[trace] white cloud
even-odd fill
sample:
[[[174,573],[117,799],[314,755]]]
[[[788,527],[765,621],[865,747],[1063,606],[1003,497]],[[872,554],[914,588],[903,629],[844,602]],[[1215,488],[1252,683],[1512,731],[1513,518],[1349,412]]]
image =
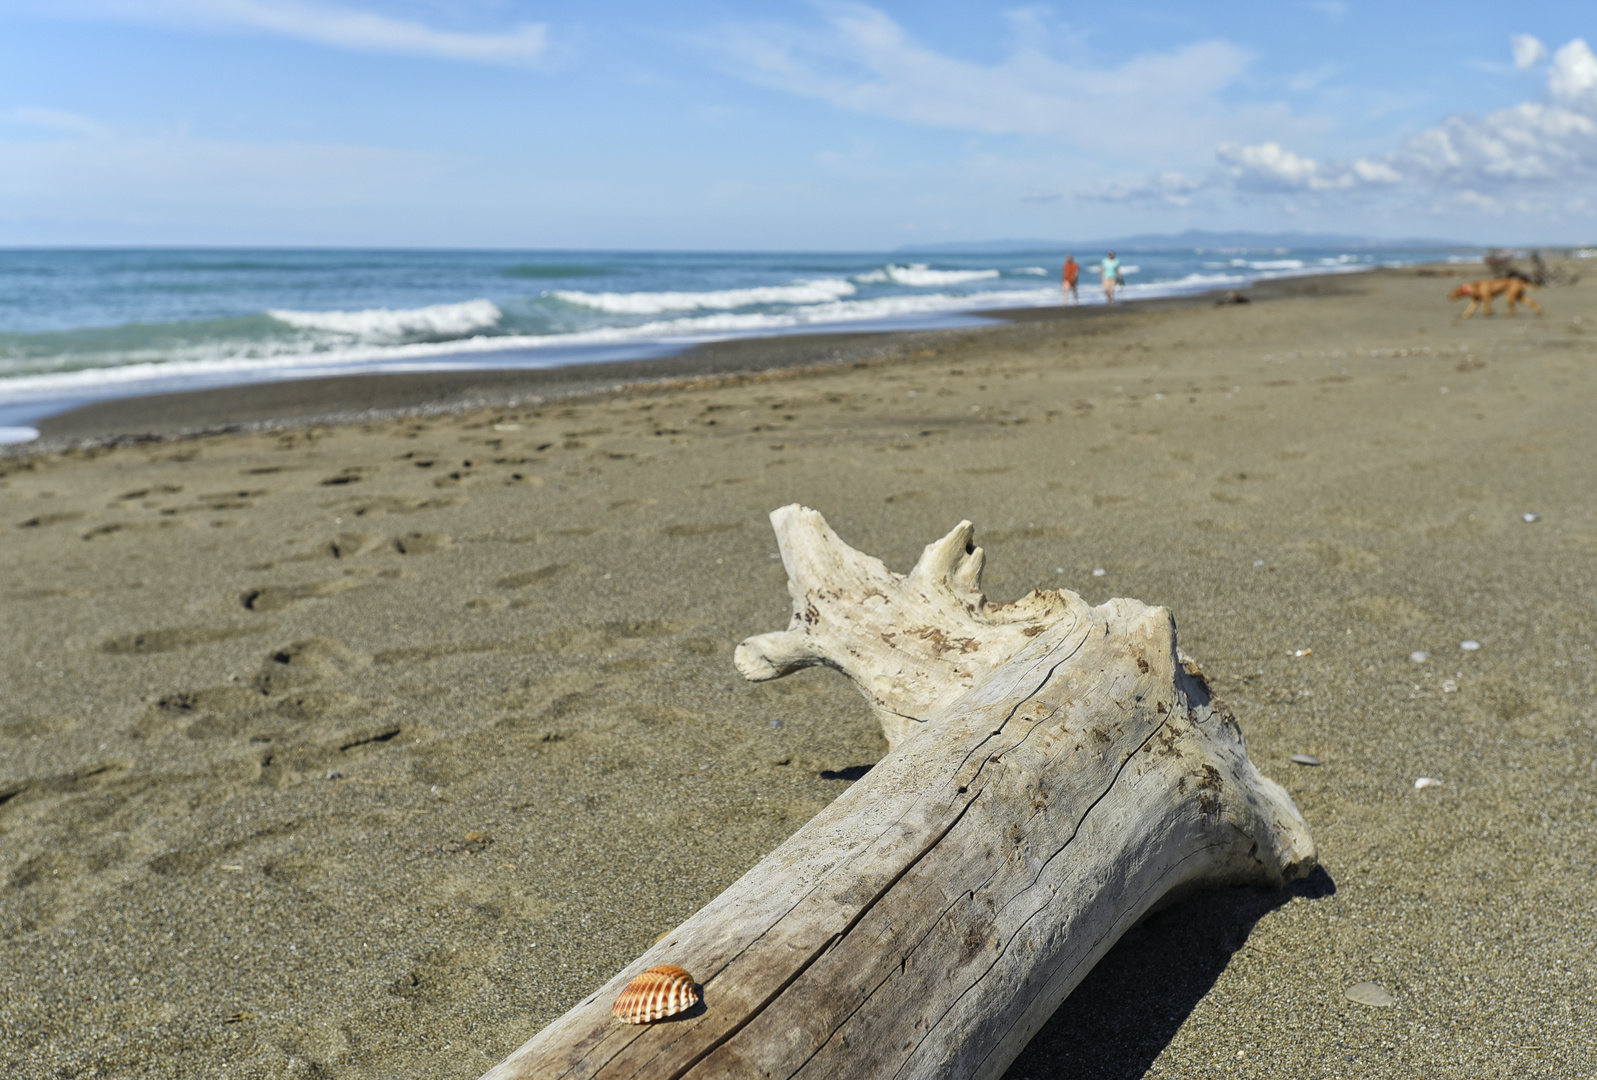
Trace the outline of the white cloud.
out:
[[[1330,196],[1379,188],[1400,188],[1435,200],[1433,205],[1502,214],[1511,206],[1531,213],[1560,192],[1580,194],[1597,180],[1597,57],[1583,39],[1572,40],[1551,56],[1545,101],[1523,103],[1483,115],[1456,114],[1407,138],[1398,150],[1378,158],[1363,158],[1347,162],[1319,161],[1272,140],[1253,145],[1222,143],[1217,152],[1223,180],[1240,192]],[[1516,63],[1526,68],[1547,57],[1545,46],[1522,35],[1515,39]]]
[[[1316,162],[1285,149],[1278,143],[1271,141],[1256,146],[1222,145],[1218,151],[1218,157],[1228,168],[1240,187],[1258,190],[1294,190],[1325,185]]]
[[[1365,159],[1339,163],[1318,161],[1285,148],[1272,141],[1252,146],[1225,144],[1218,149],[1217,156],[1234,185],[1240,190],[1262,192],[1308,191],[1313,192],[1345,191],[1366,186],[1383,186],[1398,183],[1403,177],[1387,163]]]
[[[1560,48],[1553,58],[1548,80],[1549,92],[1555,103],[1567,108],[1597,113],[1597,57],[1585,41],[1577,38]]]
[[[1584,40],[1576,39],[1557,50],[1548,69],[1546,102],[1527,102],[1481,116],[1458,114],[1410,138],[1390,162],[1409,179],[1440,185],[1504,191],[1513,187],[1559,188],[1597,181],[1597,58]]]
[[[1403,179],[1401,174],[1388,163],[1359,158],[1350,164],[1349,170],[1359,182],[1372,185],[1387,185],[1400,183]]]
[[[1547,58],[1548,52],[1546,46],[1534,36],[1523,34],[1511,35],[1510,42],[1515,69],[1525,72]]]
[[[546,24],[525,24],[503,33],[469,33],[441,30],[419,23],[367,11],[286,0],[111,0],[98,8],[107,14],[141,22],[154,22],[220,29],[245,29],[261,31],[335,47],[363,51],[415,54],[454,60],[504,64],[528,64],[543,58],[549,46]]]
[[[1140,55],[1108,70],[1062,63],[1033,45],[1022,45],[997,64],[981,64],[942,54],[917,41],[887,14],[861,3],[823,6],[825,27],[815,32],[777,24],[737,24],[723,28],[706,40],[740,76],[758,84],[832,103],[840,108],[916,124],[985,134],[1057,137],[1085,148],[1145,156],[1151,146],[1165,153],[1201,154],[1216,141],[1234,115],[1217,97],[1241,75],[1251,59],[1245,51],[1225,41],[1203,41],[1166,53]]]

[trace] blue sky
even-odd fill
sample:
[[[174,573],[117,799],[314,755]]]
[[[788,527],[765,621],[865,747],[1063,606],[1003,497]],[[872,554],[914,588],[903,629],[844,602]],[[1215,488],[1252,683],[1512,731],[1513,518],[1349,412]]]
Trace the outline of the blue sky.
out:
[[[762,249],[884,249],[907,243],[1008,237],[1082,239],[1187,228],[1298,229],[1504,242],[1588,243],[1597,238],[1597,12],[1591,4],[1287,2],[992,5],[969,3],[649,3],[480,0],[6,0],[0,7],[0,244],[255,244]]]

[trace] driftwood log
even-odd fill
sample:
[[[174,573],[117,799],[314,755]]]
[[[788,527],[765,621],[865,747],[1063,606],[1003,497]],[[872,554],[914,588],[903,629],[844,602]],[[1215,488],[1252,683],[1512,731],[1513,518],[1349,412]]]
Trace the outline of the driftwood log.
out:
[[[967,521],[928,548],[907,577],[846,546],[815,511],[792,505],[772,513],[795,607],[789,629],[745,640],[734,657],[745,677],[761,681],[816,663],[836,667],[854,679],[880,719],[892,749],[870,772],[736,883],[487,1074],[487,1078],[998,1077],[1095,963],[1148,911],[1189,889],[1231,883],[1281,884],[1312,871],[1316,849],[1290,796],[1251,765],[1237,724],[1178,650],[1168,611],[1120,598],[1094,608],[1070,592],[1038,591],[1013,604],[989,604],[979,589],[983,557]],[[622,989],[638,972],[665,962],[684,966],[702,983],[703,1003],[678,1017],[642,1027],[623,1024],[609,1010]]]

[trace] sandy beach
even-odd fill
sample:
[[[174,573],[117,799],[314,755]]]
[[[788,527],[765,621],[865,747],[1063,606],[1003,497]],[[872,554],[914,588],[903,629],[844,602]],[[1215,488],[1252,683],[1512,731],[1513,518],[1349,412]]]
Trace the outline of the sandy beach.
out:
[[[1159,913],[1124,939],[1010,1069],[1009,1077],[1579,1077],[1597,1074],[1597,563],[1597,280],[1536,293],[1547,315],[1461,319],[1444,268],[1420,268],[1275,283],[1241,306],[1196,299],[1091,311],[1045,310],[971,329],[733,343],[646,364],[556,374],[346,379],[112,403],[41,422],[45,445],[0,456],[0,956],[0,1067],[16,1077],[476,1077],[733,881],[877,761],[886,745],[853,688],[823,669],[756,686],[731,667],[738,640],[786,625],[789,604],[766,514],[795,501],[821,510],[844,540],[899,570],[964,517],[987,552],[989,597],[1054,587],[1169,606],[1188,651],[1238,716],[1259,769],[1288,788],[1314,830],[1325,873],[1291,890],[1211,892]],[[1384,985],[1397,1004],[1370,1009],[1342,996],[1363,979]]]

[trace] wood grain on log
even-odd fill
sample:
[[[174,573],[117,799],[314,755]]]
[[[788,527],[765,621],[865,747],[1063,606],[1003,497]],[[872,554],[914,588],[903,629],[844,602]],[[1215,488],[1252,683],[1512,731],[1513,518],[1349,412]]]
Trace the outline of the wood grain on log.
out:
[[[910,721],[896,747],[867,775],[740,880],[487,1075],[492,1080],[539,1077],[997,1077],[1103,954],[1152,907],[1189,888],[1230,883],[1283,883],[1311,871],[1315,856],[1309,831],[1286,792],[1254,770],[1234,720],[1177,653],[1174,623],[1166,610],[1123,599],[1092,608],[1073,594],[1032,594],[1008,620],[979,596],[980,556],[964,523],[928,551],[908,578],[856,571],[865,558],[842,544],[814,512],[790,506],[774,513],[795,600],[794,627],[743,643],[737,662],[753,678],[818,661],[842,667],[878,709]],[[681,1017],[645,1027],[626,1026],[609,1015],[614,998],[635,974],[661,963],[679,964],[701,979],[704,1004]],[[921,617],[937,607],[947,621],[944,640],[976,642],[951,656]],[[937,671],[971,676],[952,701],[936,682]],[[906,617],[884,632],[883,608]],[[820,537],[819,554],[792,550]]]

